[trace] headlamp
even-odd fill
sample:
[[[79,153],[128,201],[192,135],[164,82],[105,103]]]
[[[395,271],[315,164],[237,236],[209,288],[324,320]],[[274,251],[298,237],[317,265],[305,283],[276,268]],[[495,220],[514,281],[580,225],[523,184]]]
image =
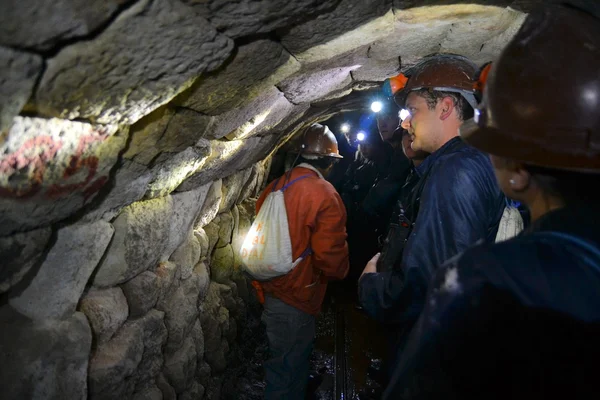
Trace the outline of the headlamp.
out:
[[[400,120],[403,121],[409,116],[410,116],[410,112],[407,110],[405,109],[401,109],[403,110],[400,110],[398,115],[399,115]]]

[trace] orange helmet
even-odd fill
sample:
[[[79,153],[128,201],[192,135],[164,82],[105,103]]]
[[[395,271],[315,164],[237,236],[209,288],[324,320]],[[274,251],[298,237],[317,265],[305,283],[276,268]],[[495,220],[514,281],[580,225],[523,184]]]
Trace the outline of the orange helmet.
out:
[[[299,151],[303,155],[310,155],[323,157],[344,158],[339,153],[337,140],[335,136],[326,125],[316,123],[307,128],[307,129],[303,135]]]
[[[579,10],[564,6],[552,6],[534,10],[491,68],[484,87],[483,101],[475,111],[475,118],[461,126],[460,135],[470,144],[492,154],[521,161],[525,163],[550,168],[580,171],[600,171],[600,20]]]
[[[412,91],[418,90],[426,88],[438,91],[453,92],[461,94],[474,109],[477,104],[475,97],[474,77],[477,71],[477,66],[467,58],[459,55],[442,53],[428,56],[407,71],[406,75],[402,73],[385,81],[383,89],[388,96],[394,96],[396,103],[403,108],[407,96]]]

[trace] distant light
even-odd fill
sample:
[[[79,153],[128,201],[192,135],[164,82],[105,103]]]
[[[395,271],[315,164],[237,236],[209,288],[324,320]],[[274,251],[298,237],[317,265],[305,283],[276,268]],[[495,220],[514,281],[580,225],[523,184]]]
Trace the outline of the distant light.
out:
[[[401,121],[404,121],[410,114],[409,110],[403,109],[399,112],[399,117]]]
[[[364,132],[359,132],[357,135],[357,140],[359,141],[363,141],[365,139],[366,135]]]
[[[376,101],[371,104],[371,109],[372,111],[377,113],[381,111],[383,109],[383,105],[380,101]]]
[[[340,130],[341,128],[342,133],[348,133],[350,130],[350,125],[348,123],[344,123],[343,125],[342,123]]]

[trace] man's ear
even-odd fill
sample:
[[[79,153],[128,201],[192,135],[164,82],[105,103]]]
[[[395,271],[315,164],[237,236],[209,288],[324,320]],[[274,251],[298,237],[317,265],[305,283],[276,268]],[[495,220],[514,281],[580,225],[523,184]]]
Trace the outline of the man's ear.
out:
[[[455,106],[454,102],[452,98],[448,96],[446,96],[441,99],[438,104],[439,107],[441,112],[440,117],[441,120],[445,120],[451,115],[453,110],[454,110]]]
[[[509,168],[510,172],[510,181],[511,189],[515,192],[519,193],[525,191],[530,185],[531,179],[531,175],[529,171],[525,167],[522,163],[512,162]]]

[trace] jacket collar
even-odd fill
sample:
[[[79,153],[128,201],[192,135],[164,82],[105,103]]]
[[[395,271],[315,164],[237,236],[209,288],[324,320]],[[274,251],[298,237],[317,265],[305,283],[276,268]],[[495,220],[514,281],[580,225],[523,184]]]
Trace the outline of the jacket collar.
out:
[[[302,163],[296,166],[298,167],[308,169],[313,171],[317,173],[318,177],[322,179],[325,179],[321,173],[313,166],[307,163]]]
[[[541,217],[530,226],[523,234],[544,231],[556,231],[576,235],[595,242],[600,243],[600,210],[596,207],[566,207],[551,211]]]
[[[447,142],[441,147],[437,150],[428,156],[419,166],[415,168],[416,171],[419,176],[423,176],[428,169],[443,155],[452,152],[461,147],[465,146],[465,145],[461,138],[457,136],[451,139]]]

